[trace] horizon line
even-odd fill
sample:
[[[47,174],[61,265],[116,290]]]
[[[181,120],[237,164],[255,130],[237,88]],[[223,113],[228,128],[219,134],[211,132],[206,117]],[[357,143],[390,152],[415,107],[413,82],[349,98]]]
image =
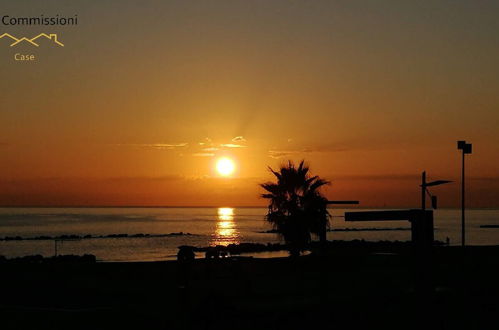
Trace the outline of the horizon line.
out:
[[[255,205],[243,206],[215,206],[211,205],[201,206],[176,206],[158,205],[154,206],[142,205],[93,205],[26,205],[0,205],[0,208],[90,208],[88,209],[95,208],[268,208],[264,205],[260,206]],[[420,209],[416,206],[371,206],[367,205],[365,206],[346,206],[344,207],[328,206],[328,209]],[[467,210],[495,210],[499,209],[499,206],[493,206],[489,207],[468,207]],[[435,210],[447,210],[460,209],[460,205],[455,207],[442,207]]]

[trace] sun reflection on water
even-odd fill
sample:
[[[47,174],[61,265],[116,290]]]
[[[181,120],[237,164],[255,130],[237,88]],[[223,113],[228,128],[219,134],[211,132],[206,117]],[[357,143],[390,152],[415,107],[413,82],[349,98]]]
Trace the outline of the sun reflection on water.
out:
[[[234,208],[223,207],[225,208],[218,208],[217,213],[218,216],[215,231],[212,237],[211,246],[220,245],[226,246],[230,244],[239,244],[239,232],[236,224],[234,220]]]

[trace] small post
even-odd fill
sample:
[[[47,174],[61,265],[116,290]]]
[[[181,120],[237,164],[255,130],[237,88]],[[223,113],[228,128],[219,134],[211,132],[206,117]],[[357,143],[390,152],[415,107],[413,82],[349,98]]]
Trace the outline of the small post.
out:
[[[461,193],[461,216],[462,236],[462,247],[465,247],[465,153],[463,148],[462,153],[462,164],[461,183],[462,187],[461,188],[462,192]]]

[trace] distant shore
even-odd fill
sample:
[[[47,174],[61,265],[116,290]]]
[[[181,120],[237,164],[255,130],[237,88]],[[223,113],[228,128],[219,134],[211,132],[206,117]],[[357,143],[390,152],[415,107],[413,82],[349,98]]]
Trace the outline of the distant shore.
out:
[[[141,233],[135,234],[119,234],[97,235],[89,235],[91,234],[84,235],[70,235],[48,236],[38,236],[30,237],[14,236],[10,236],[0,237],[0,241],[4,241],[41,240],[73,240],[92,239],[115,238],[153,238],[175,236],[195,236],[195,234],[180,232],[171,232],[173,233],[161,234],[145,234]]]

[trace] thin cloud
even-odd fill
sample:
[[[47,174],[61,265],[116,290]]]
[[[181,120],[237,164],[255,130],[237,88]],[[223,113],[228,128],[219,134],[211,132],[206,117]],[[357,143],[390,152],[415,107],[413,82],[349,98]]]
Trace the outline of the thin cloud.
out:
[[[313,151],[309,149],[302,149],[300,150],[269,150],[268,153],[269,157],[276,159],[277,159],[293,155],[300,154],[309,153]]]
[[[221,147],[228,148],[246,148],[246,146],[238,144],[234,144],[228,143],[230,144],[220,144]]]
[[[210,145],[212,144],[212,140],[211,139],[207,137],[207,138],[204,139],[204,141],[197,143],[201,146]]]
[[[499,182],[499,177],[495,177],[491,176],[489,177],[482,176],[478,177],[470,177],[470,180],[482,181],[491,182]]]
[[[143,148],[163,149],[170,150],[180,148],[184,148],[188,146],[188,143],[172,143],[174,144],[166,143],[156,143],[152,144],[118,144],[118,146],[127,146]]]
[[[197,157],[212,157],[216,155],[213,153],[193,153],[192,156]]]
[[[163,181],[177,181],[185,179],[182,175],[167,175],[163,176],[160,176],[156,177],[148,176],[126,177],[113,177],[101,179],[92,179],[90,180],[98,181],[123,182],[137,182],[158,181],[156,182]],[[79,180],[87,180],[89,179],[81,178],[76,178]],[[65,178],[60,178],[60,180],[65,180]]]
[[[242,136],[237,136],[233,138],[232,141],[233,142],[246,142],[247,140]]]
[[[382,181],[387,180],[420,180],[420,176],[419,175],[411,174],[372,174],[360,175],[346,174],[344,175],[336,175],[336,179],[339,180],[378,180]]]
[[[268,153],[269,157],[276,159],[277,159],[289,156],[295,154],[300,153],[296,151],[282,150],[269,150]]]
[[[341,146],[333,145],[323,145],[314,148],[306,147],[299,149],[285,149],[281,150],[277,149],[272,149],[268,151],[269,157],[277,159],[288,156],[300,154],[318,153],[337,152],[343,152],[349,150]]]
[[[177,181],[185,179],[185,177],[181,175],[167,175],[158,177],[146,176],[118,177],[99,178],[91,177],[54,177],[56,176],[37,178],[15,179],[0,179],[0,184],[18,185],[20,186],[25,185],[29,186],[44,185],[49,183],[51,184],[55,183],[60,184],[63,182],[67,182],[73,185],[77,183],[85,182],[89,183],[102,182],[119,183],[117,182],[130,183],[136,182],[159,181]]]

